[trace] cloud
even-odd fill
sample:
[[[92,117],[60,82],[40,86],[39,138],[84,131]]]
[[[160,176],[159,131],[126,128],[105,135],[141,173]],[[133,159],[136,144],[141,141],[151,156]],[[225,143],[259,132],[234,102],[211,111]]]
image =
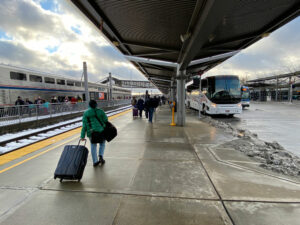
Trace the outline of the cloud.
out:
[[[228,60],[209,71],[207,74],[236,74],[242,76],[242,77],[246,75],[250,78],[252,78],[290,72],[296,70],[300,70],[300,48],[297,48],[300,38],[300,34],[299,30],[300,24],[300,18],[297,18],[288,24],[275,31],[270,36],[259,41],[241,52]]]
[[[0,41],[0,52],[5,52],[5,55],[0,55],[1,62],[7,63],[8,64],[12,62],[15,62],[16,64],[23,65],[35,65],[31,63],[33,62],[40,61],[39,59],[42,55],[37,54],[21,45],[17,44],[17,45],[10,41]]]
[[[124,79],[145,80],[145,77],[130,63],[119,52],[85,16],[68,0],[64,1],[50,0],[1,0],[0,9],[0,58],[1,62],[27,67],[33,67],[43,71],[50,71],[60,74],[65,74],[80,78],[82,71],[82,62],[86,60],[88,67],[88,72],[91,80],[96,81],[106,76],[110,72],[116,77]],[[300,28],[300,19],[298,18],[273,33],[269,36],[249,47],[230,59],[209,71],[208,74],[237,74],[241,76],[247,76],[252,78],[266,74],[282,73],[292,70],[300,69],[300,48],[297,48],[300,37],[299,26]]]
[[[0,20],[0,62],[27,67],[35,68],[42,71],[53,72],[59,74],[64,74],[80,78],[82,73],[82,63],[86,60],[88,67],[89,79],[95,81],[107,76],[110,71],[114,76],[125,79],[133,78],[131,79],[143,80],[145,79],[141,73],[133,66],[128,66],[128,62],[119,51],[114,48],[110,44],[97,28],[96,28],[69,3],[67,1],[33,0],[1,0],[0,9],[0,18],[6,18]]]

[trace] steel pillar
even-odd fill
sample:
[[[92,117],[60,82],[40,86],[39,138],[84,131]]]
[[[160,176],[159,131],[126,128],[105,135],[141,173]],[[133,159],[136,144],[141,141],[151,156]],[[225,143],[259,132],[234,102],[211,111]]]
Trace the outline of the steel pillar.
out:
[[[88,88],[88,79],[87,70],[87,66],[86,62],[83,62],[83,67],[84,79],[85,95],[85,99],[87,103],[88,104],[90,100],[90,98]]]
[[[278,101],[278,76],[276,79],[276,95],[275,100]]]
[[[293,77],[289,77],[289,91],[288,96],[289,102],[292,102],[292,83],[291,78]]]
[[[175,93],[176,87],[175,83],[175,79],[176,78],[172,77],[171,84],[171,91],[170,95],[171,93],[170,97],[171,99],[169,100],[173,101],[171,102],[176,101],[176,97]]]
[[[177,73],[177,125],[180,126],[184,126],[185,124],[185,85],[185,78],[186,72],[185,70],[181,71],[180,72],[179,68],[178,66]]]
[[[109,75],[109,99],[110,101],[113,100],[112,93],[112,76],[110,72]]]

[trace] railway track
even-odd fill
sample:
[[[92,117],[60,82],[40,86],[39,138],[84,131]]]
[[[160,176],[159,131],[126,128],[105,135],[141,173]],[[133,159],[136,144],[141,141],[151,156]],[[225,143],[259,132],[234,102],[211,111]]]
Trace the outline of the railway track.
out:
[[[11,136],[17,136],[15,137],[9,138],[3,141],[0,141],[0,156],[19,149],[20,148],[27,146],[40,141],[43,140],[56,136],[56,135],[64,133],[82,126],[81,125],[81,121],[82,119],[83,118],[79,117],[77,118],[69,121],[72,121],[70,122],[66,122],[68,121],[58,124],[60,125],[54,125],[44,128],[42,128],[36,129],[31,132],[30,131],[23,135],[19,136],[16,135],[18,134],[11,134]],[[125,111],[131,108],[131,106],[126,106],[124,107],[118,108],[113,110],[109,110],[105,111],[108,117]]]

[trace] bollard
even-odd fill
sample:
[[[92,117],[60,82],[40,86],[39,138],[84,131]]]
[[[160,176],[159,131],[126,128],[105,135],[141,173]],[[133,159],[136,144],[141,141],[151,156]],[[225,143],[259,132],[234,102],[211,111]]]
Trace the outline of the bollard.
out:
[[[172,110],[172,121],[170,125],[171,126],[176,126],[176,123],[174,122],[175,112],[175,101],[173,101],[172,105],[173,103]]]

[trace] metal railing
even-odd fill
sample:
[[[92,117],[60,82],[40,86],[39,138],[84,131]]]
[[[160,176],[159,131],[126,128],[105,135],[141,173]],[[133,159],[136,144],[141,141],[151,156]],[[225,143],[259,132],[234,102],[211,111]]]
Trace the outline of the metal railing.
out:
[[[12,106],[0,106],[0,128],[8,125],[24,123],[25,122],[34,121],[44,119],[71,114],[82,112],[88,108],[87,102],[70,103],[72,102],[62,103],[51,103],[45,102],[47,103],[39,104],[20,105]],[[125,100],[100,101],[98,101],[98,107],[103,108],[119,106],[127,104],[130,104],[130,100]]]

